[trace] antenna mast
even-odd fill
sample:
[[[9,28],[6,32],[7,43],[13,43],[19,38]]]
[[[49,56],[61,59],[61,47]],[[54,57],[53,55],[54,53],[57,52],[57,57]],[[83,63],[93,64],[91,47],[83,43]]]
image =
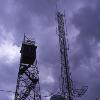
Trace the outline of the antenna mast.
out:
[[[60,48],[61,62],[61,91],[62,97],[63,95],[66,99],[67,97],[67,100],[73,100],[72,91],[73,90],[72,87],[72,83],[70,70],[69,65],[68,56],[67,52],[68,48],[66,45],[67,44],[66,41],[65,33],[66,35],[65,30],[65,28],[64,23],[65,25],[64,20],[64,14],[59,11],[57,11],[56,16],[58,24],[58,30],[59,34],[58,32],[59,40]]]
[[[66,42],[66,38],[67,34],[65,30],[66,30],[65,27],[65,23],[66,25],[65,20],[65,13],[64,15],[63,11],[61,11],[57,10],[56,13],[56,17],[58,25],[58,33],[57,33],[59,37],[60,52],[61,60],[61,82],[60,80],[61,84],[60,88],[61,96],[65,98],[65,100],[73,100],[74,97],[80,97],[85,94],[88,88],[88,86],[83,86],[79,89],[78,87],[78,89],[74,89],[73,86],[73,82],[71,78],[71,74],[70,69],[68,58],[68,51],[69,47],[68,40],[68,38]]]

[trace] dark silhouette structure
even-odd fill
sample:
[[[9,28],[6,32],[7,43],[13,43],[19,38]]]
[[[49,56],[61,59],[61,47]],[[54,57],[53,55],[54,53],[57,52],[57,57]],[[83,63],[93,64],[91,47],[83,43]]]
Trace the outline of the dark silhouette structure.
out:
[[[56,95],[51,96],[51,99],[49,100],[73,100],[75,96],[76,97],[82,97],[80,96],[84,95],[88,88],[87,86],[82,86],[82,88],[80,89],[74,89],[73,86],[73,82],[71,76],[70,68],[68,58],[68,54],[67,52],[69,48],[68,47],[68,39],[66,42],[67,32],[65,30],[65,14],[63,12],[59,11],[57,11],[56,14],[56,18],[58,25],[57,30],[58,28],[58,32],[57,33],[59,37],[60,52],[61,64],[61,77],[60,84],[61,82],[60,89],[60,90],[58,94]]]
[[[24,37],[24,42],[23,40],[22,45],[20,53],[21,53],[20,64],[18,76],[17,83],[16,87],[15,98],[14,100],[41,100],[40,90],[39,79],[39,75],[38,77],[39,72],[37,66],[36,54],[36,50],[37,46],[35,45],[35,41],[33,41],[29,39],[25,36]]]
[[[73,89],[72,86],[73,88],[72,84],[71,75],[69,66],[68,57],[67,51],[68,49],[66,42],[66,37],[65,36],[66,32],[65,34],[64,18],[64,14],[58,11],[57,11],[56,15],[58,24],[58,33],[59,39],[60,49],[61,63],[61,84],[60,91],[61,89],[61,94],[64,98],[68,98],[68,100],[73,100],[72,91]]]
[[[60,95],[54,95],[49,99],[52,100],[67,100],[65,98]]]

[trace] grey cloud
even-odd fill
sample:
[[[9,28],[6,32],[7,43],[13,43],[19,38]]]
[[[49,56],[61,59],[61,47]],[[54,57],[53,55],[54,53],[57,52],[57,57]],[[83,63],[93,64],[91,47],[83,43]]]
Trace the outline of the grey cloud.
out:
[[[6,33],[5,33],[7,36],[7,32],[11,32],[13,35],[15,39],[14,42],[17,45],[21,44],[21,42],[23,38],[23,34],[26,33],[27,33],[28,36],[36,38],[37,43],[38,47],[37,50],[37,54],[39,66],[39,68],[44,68],[41,66],[44,66],[46,71],[48,67],[49,68],[53,69],[53,77],[56,81],[55,80],[55,84],[41,84],[41,86],[43,90],[54,89],[58,87],[57,85],[59,80],[58,77],[59,72],[58,68],[60,67],[60,59],[58,41],[58,37],[56,34],[55,15],[56,0],[16,0],[12,0],[8,4],[6,0],[0,0],[0,13],[1,11],[0,18],[0,25],[3,26],[4,30],[6,30]],[[78,52],[74,54],[73,55],[71,58],[73,65],[73,66],[77,66],[77,68],[82,64],[88,62],[87,58],[91,58],[93,51],[91,51],[93,44],[91,45],[88,43],[91,42],[91,38],[95,38],[96,42],[99,41],[99,35],[98,33],[99,29],[100,28],[95,27],[95,26],[99,24],[97,10],[99,11],[99,6],[97,6],[96,10],[91,10],[91,8],[87,7],[84,8],[79,11],[79,13],[74,15],[73,18],[73,24],[79,29],[81,34],[77,37],[77,41],[75,42],[80,43],[75,47],[79,47],[80,48]],[[16,62],[16,64],[10,65],[5,65],[3,62],[0,66],[2,69],[0,75],[3,78],[0,78],[0,83],[2,83],[2,84],[7,82],[10,84],[16,85],[17,74],[18,68],[19,67],[18,64],[20,62]],[[63,3],[65,3],[64,5],[67,11],[68,9],[66,8],[70,8],[70,12],[78,6],[80,6],[80,1],[82,4],[87,1],[85,1],[75,0],[77,1],[72,0],[68,0]],[[95,79],[95,73],[91,73],[91,77],[93,75]],[[0,100],[2,97],[2,100],[7,100],[1,96],[0,95]],[[96,22],[92,20],[96,17],[96,21]],[[94,26],[94,30],[92,32],[91,27],[93,28]],[[98,31],[96,31],[96,35],[94,35],[95,30],[98,30]],[[8,14],[7,9],[11,11]],[[76,76],[77,76],[78,71],[75,72]],[[85,59],[80,59],[80,56],[82,57]],[[91,25],[93,25],[89,28],[86,28]],[[13,67],[8,67],[10,66],[15,66]],[[91,13],[91,17],[90,19],[90,15]],[[89,33],[93,33],[92,35]],[[82,75],[80,75],[79,80],[81,76]],[[97,81],[96,83],[93,84],[97,84]],[[91,24],[88,23],[91,22]],[[85,21],[82,20],[84,19]],[[95,23],[96,25],[93,24]],[[86,79],[82,80],[83,81]]]
[[[83,59],[84,57],[88,58],[87,57],[91,58],[92,54],[92,48],[93,50],[92,46],[93,48],[96,44],[96,43],[100,41],[99,35],[100,27],[99,29],[100,25],[100,20],[99,15],[100,17],[98,10],[99,10],[98,6],[99,8],[99,3],[98,5],[94,10],[92,7],[88,7],[88,6],[84,8],[82,8],[77,12],[79,13],[77,13],[73,16],[72,23],[74,24],[77,29],[79,29],[80,33],[77,38],[77,45],[79,45],[80,47],[80,55],[82,55]],[[79,53],[77,56],[77,58],[75,55],[74,57],[76,57],[76,62],[77,61],[79,60],[80,62],[80,57],[79,55],[78,57]],[[79,46],[75,46],[77,47]]]
[[[15,63],[15,67],[14,65],[7,66],[9,65],[7,64],[8,65],[4,64],[1,64],[0,67],[0,78],[1,76],[0,81],[0,90],[4,90],[6,90],[2,92],[3,91],[0,91],[0,99],[4,100],[8,100],[8,97],[13,93],[5,92],[6,91],[12,91],[15,92],[15,90],[16,84],[15,86],[16,82],[17,76],[18,71],[16,69],[19,67],[17,66],[16,65],[19,65]]]
[[[73,57],[72,59],[72,63],[74,69],[77,66],[77,67],[78,68],[73,70],[77,70],[82,67],[83,64],[85,69],[86,65],[88,67],[88,71],[83,70],[85,74],[87,74],[88,75],[86,80],[83,80],[87,82],[88,82],[89,88],[87,93],[85,97],[84,98],[90,99],[92,100],[99,96],[100,91],[99,87],[100,89],[99,82],[100,84],[99,79],[99,70],[100,68],[97,66],[99,66],[98,59],[100,59],[100,56],[95,54],[97,53],[97,48],[99,51],[98,43],[100,43],[100,16],[99,12],[100,8],[100,2],[97,0],[96,1],[94,5],[96,5],[95,7],[91,6],[86,6],[82,8],[75,14],[74,15],[72,19],[72,24],[74,24],[76,28],[80,31],[80,33],[77,37],[75,45],[76,45],[76,48],[79,48],[77,52],[78,53],[76,53],[71,57]],[[80,78],[80,77],[84,77],[84,75],[80,74],[80,75],[79,80]],[[97,62],[94,61],[97,60]]]

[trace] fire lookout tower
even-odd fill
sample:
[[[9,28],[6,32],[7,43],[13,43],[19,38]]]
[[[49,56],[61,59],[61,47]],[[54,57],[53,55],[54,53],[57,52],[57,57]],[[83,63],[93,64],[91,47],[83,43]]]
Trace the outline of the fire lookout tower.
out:
[[[36,54],[36,50],[37,46],[35,45],[35,41],[33,41],[29,39],[25,36],[24,37],[24,42],[23,40],[22,45],[20,53],[21,53],[20,64],[18,76],[17,83],[16,87],[15,98],[14,100],[41,100],[40,90],[39,79],[39,75],[38,77],[39,72],[37,66]]]

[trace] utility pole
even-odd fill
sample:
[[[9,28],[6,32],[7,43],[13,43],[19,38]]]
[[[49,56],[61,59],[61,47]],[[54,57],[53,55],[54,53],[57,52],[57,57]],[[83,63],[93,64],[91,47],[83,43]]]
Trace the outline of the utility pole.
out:
[[[15,97],[14,100],[41,100],[40,88],[39,81],[39,77],[38,75],[39,73],[37,65],[36,54],[36,50],[37,46],[35,45],[35,41],[33,41],[29,39],[24,35],[24,42],[23,40],[22,45],[20,53],[21,53],[20,64],[19,69],[17,82],[16,87]]]

